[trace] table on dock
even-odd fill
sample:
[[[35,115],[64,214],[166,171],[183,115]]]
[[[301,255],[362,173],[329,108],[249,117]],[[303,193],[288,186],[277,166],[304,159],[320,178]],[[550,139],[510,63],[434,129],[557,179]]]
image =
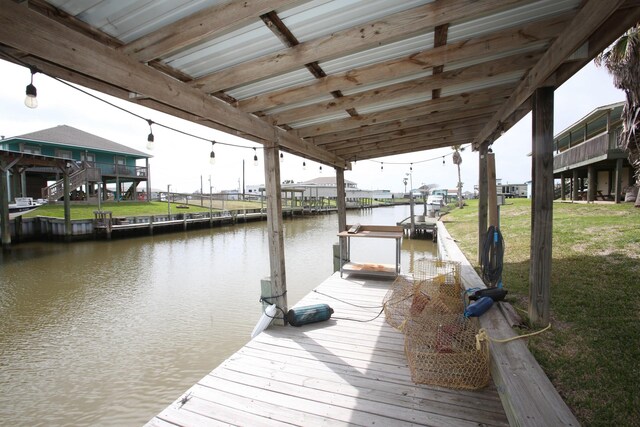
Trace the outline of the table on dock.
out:
[[[343,279],[336,272],[296,305],[303,306],[320,303],[328,303],[336,312],[330,320],[300,327],[272,327],[259,335],[206,376],[149,422],[147,426],[260,425],[364,425],[387,426],[420,425],[455,426],[508,425],[504,410],[494,385],[478,391],[455,390],[412,383],[404,352],[404,335],[386,323],[383,314],[373,320],[380,312],[380,305],[392,281],[353,276]]]

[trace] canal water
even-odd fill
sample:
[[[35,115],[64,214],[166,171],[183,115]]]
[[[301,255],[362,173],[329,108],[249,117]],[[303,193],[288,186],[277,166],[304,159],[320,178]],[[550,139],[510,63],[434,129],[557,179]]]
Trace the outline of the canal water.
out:
[[[269,274],[268,245],[265,221],[217,228],[118,240],[72,243],[28,243],[16,245],[0,257],[0,424],[15,426],[57,425],[64,426],[102,425],[107,426],[142,425],[248,341],[253,328],[260,315],[260,279]],[[332,245],[337,242],[337,215],[331,214],[286,220],[284,229],[288,300],[290,307],[333,273]],[[394,263],[395,247],[392,240],[353,239],[351,257],[355,261]],[[409,216],[409,206],[397,206],[348,212],[347,223],[391,225]],[[402,272],[409,272],[414,259],[435,256],[435,246],[428,240],[402,239]]]

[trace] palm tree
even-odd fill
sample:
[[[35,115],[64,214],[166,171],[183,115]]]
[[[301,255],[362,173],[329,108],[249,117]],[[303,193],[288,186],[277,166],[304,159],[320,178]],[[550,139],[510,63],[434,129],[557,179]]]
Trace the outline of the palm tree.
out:
[[[460,154],[461,151],[464,151],[464,148],[460,145],[455,145],[451,147],[454,151],[452,158],[454,164],[457,165],[458,177],[457,193],[458,203],[458,208],[463,208],[464,204],[462,197],[462,189],[461,174],[460,165],[462,162],[462,158]]]
[[[618,143],[627,153],[631,164],[634,169],[634,174],[636,186],[640,186],[640,134],[640,85],[640,22],[631,28],[612,45],[594,59],[597,66],[603,65],[613,77],[614,85],[625,92],[626,102],[622,112],[623,122],[623,128]],[[640,190],[634,206],[640,207]]]

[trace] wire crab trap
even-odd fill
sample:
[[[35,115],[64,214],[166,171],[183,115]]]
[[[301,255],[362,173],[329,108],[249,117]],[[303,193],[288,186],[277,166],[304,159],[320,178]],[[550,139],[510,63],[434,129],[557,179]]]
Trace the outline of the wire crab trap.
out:
[[[488,341],[476,341],[476,336],[479,330],[478,318],[466,318],[461,314],[442,314],[426,313],[407,322],[404,329],[405,337],[405,351],[413,382],[459,389],[478,389],[486,386],[490,379]]]

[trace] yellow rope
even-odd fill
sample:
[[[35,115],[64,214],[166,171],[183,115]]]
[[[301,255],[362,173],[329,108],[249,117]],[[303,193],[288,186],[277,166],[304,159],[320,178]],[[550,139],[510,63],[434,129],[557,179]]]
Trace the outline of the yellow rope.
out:
[[[488,340],[499,343],[504,343],[536,335],[546,331],[552,327],[550,322],[549,325],[541,330],[526,334],[504,339],[499,339],[489,336],[485,329],[481,328],[476,336],[476,346],[478,350],[480,350],[482,341]]]

